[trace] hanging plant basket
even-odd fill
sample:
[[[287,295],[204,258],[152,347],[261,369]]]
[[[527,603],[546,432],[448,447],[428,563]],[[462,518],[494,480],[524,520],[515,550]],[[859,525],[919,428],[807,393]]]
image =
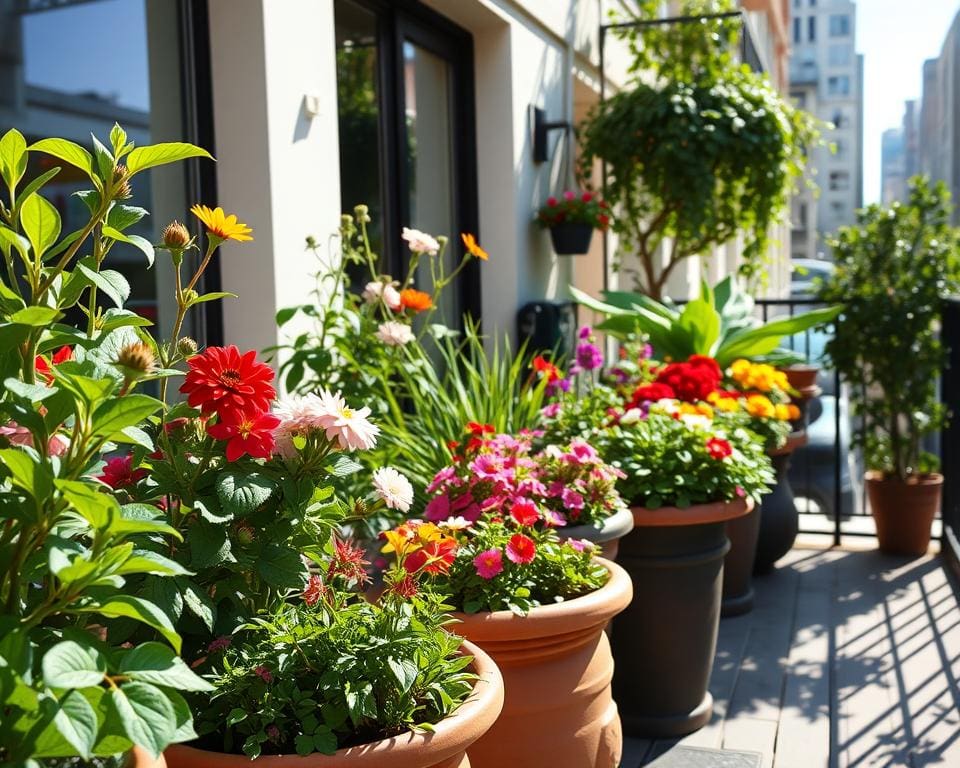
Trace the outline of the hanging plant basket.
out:
[[[588,253],[593,233],[593,226],[583,223],[561,223],[549,228],[554,251],[558,255],[583,255]]]

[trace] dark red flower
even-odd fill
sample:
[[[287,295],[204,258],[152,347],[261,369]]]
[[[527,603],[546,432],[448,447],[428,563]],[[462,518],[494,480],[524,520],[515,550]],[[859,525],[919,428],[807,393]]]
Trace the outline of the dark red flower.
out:
[[[264,412],[253,415],[237,411],[226,411],[219,416],[216,424],[207,424],[206,432],[216,440],[226,440],[226,459],[231,462],[236,461],[245,454],[255,458],[268,459],[272,454],[275,444],[273,432],[280,423],[280,419],[272,414]]]
[[[264,665],[259,665],[253,669],[253,674],[255,675],[265,682],[270,684],[273,680],[273,673]]]
[[[534,540],[520,533],[512,535],[505,549],[507,557],[515,564],[528,564],[534,560],[536,552],[536,546]]]
[[[209,347],[203,353],[191,357],[187,362],[190,369],[179,391],[188,395],[188,403],[207,414],[215,412],[221,416],[228,411],[254,413],[261,413],[268,410],[277,393],[270,383],[274,377],[274,371],[266,364],[256,361],[256,352],[251,350],[241,355],[237,347],[232,345],[228,347]]]
[[[309,606],[315,605],[326,593],[326,588],[321,578],[318,574],[312,574],[309,579],[306,587],[303,593],[304,602]]]
[[[672,387],[666,384],[657,382],[638,386],[634,391],[629,402],[630,407],[639,407],[642,403],[677,397]]]
[[[132,469],[132,454],[121,457],[108,458],[102,474],[97,478],[115,490],[131,486],[148,475],[148,471],[144,469]]]
[[[48,363],[45,357],[39,355],[35,357],[35,368],[36,374],[44,379],[48,385],[53,382],[53,373],[50,365],[58,365],[73,358],[73,349],[69,346],[63,346],[52,356],[51,363]]]
[[[562,378],[562,374],[557,366],[547,360],[543,356],[537,355],[532,362],[533,371],[547,376],[548,383],[552,383]]]
[[[688,402],[706,400],[708,395],[713,392],[719,387],[722,376],[719,366],[714,359],[705,356],[693,355],[685,362],[671,363],[660,369],[657,374],[656,382],[670,386],[673,390],[676,398]]]
[[[547,198],[546,204],[550,207],[554,207],[556,206],[558,202],[556,197],[551,196]]]
[[[708,452],[711,457],[717,460],[724,459],[732,454],[732,447],[730,443],[722,438],[712,437],[706,441],[706,447]]]
[[[481,436],[484,434],[492,434],[496,431],[494,425],[490,424],[482,424],[470,421],[466,426],[466,431],[473,436]]]
[[[581,196],[581,200],[584,202],[590,202],[593,198],[592,192],[586,191],[584,192],[583,192]]]
[[[365,567],[371,563],[364,559],[365,551],[347,541],[334,537],[333,542],[334,554],[328,566],[328,578],[337,575],[341,576],[349,582],[363,585],[370,580]]]
[[[387,592],[395,594],[406,599],[414,597],[418,592],[417,581],[409,574],[405,574],[403,577],[395,581],[388,587]]]

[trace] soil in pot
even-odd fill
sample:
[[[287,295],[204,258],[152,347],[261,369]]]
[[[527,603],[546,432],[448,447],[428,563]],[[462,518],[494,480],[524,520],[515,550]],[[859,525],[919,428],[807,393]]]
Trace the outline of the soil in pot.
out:
[[[921,556],[927,553],[930,543],[932,523],[940,506],[943,482],[943,475],[937,473],[911,478],[912,482],[905,482],[898,477],[888,477],[872,471],[865,474],[866,488],[873,518],[876,525],[879,548],[884,553],[915,556]]]
[[[593,227],[588,224],[576,223],[561,223],[550,228],[550,234],[554,250],[557,255],[582,255],[588,253],[593,233]]]
[[[497,719],[501,711],[504,695],[503,678],[489,655],[475,645],[465,641],[462,651],[474,657],[473,670],[479,677],[472,695],[450,716],[435,725],[432,732],[408,732],[383,740],[339,750],[333,755],[316,754],[308,756],[287,755],[261,757],[254,761],[243,755],[225,754],[196,749],[183,745],[173,745],[164,752],[167,768],[302,768],[470,768],[471,764],[465,752]],[[143,768],[162,768],[148,764]]]
[[[640,737],[666,737],[682,735],[697,730],[709,721],[713,709],[708,687],[719,627],[723,561],[729,546],[725,531],[726,522],[746,515],[753,506],[749,502],[739,501],[699,505],[687,509],[663,508],[654,511],[634,507],[636,529],[621,540],[619,560],[634,582],[634,598],[629,607],[614,620],[611,636],[615,661],[614,694],[620,708],[625,734]]]
[[[603,629],[631,600],[632,588],[629,576],[616,564],[604,561],[612,576],[601,589],[581,597],[533,609],[524,617],[505,611],[456,615],[462,622],[455,630],[483,648],[493,659],[503,674],[506,695],[501,719],[468,750],[472,767],[480,768],[616,768],[621,761],[622,733],[617,706],[611,695],[613,664],[609,641]]]
[[[585,539],[600,545],[600,555],[607,560],[615,561],[617,554],[620,539],[631,531],[634,526],[633,516],[629,509],[623,508],[604,520],[601,525],[589,525],[567,526],[556,529],[561,539]]]

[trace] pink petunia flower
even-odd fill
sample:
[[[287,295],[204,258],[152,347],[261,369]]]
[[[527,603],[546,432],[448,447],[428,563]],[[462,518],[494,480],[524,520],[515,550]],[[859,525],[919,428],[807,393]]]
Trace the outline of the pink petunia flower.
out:
[[[491,548],[480,553],[473,559],[473,563],[476,569],[477,575],[484,579],[492,579],[503,571],[502,554],[500,550],[496,548]]]

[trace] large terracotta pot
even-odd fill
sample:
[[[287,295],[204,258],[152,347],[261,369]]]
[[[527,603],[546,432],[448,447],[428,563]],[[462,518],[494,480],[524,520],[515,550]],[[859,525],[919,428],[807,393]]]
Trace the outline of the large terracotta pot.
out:
[[[576,599],[532,609],[525,617],[506,611],[456,615],[462,621],[455,630],[483,648],[492,657],[503,675],[506,695],[501,719],[469,749],[472,768],[616,768],[621,760],[622,734],[617,707],[611,696],[613,665],[608,638],[603,629],[612,617],[624,609],[631,600],[632,586],[627,573],[616,564],[600,559],[610,572],[610,579],[600,590]]]
[[[164,752],[168,768],[295,768],[472,768],[466,751],[497,719],[501,711],[504,695],[503,680],[496,666],[485,652],[472,643],[464,642],[463,651],[474,657],[473,670],[479,677],[473,693],[453,714],[434,726],[433,732],[409,732],[387,739],[339,750],[333,755],[298,755],[265,756],[252,761],[244,755],[223,754],[180,745],[171,746]]]
[[[615,561],[618,550],[619,540],[633,529],[634,525],[633,516],[629,509],[624,508],[605,519],[600,525],[567,526],[556,529],[562,539],[586,539],[600,545],[600,554],[606,559]]]
[[[866,487],[872,514],[876,525],[879,548],[884,553],[919,556],[926,554],[930,543],[932,522],[940,506],[943,482],[943,475],[934,473],[913,478],[907,483],[896,477],[887,477],[878,472],[870,471],[865,474]]]
[[[799,530],[799,513],[789,481],[789,469],[791,457],[794,450],[807,443],[806,432],[792,434],[783,448],[770,452],[771,459],[776,477],[776,481],[770,492],[763,497],[759,510],[759,532],[753,569],[754,575],[769,572],[777,561],[788,553],[793,546]]]
[[[790,399],[800,410],[800,419],[793,423],[796,430],[804,430],[809,426],[808,407],[811,400],[819,395],[822,391],[817,383],[820,367],[813,365],[794,365],[782,369],[786,375],[791,386],[798,394]]]
[[[640,737],[667,737],[690,733],[708,722],[712,713],[712,700],[708,687],[719,627],[723,562],[729,545],[725,531],[726,522],[747,515],[754,505],[746,499],[693,506],[689,508],[633,509],[636,529],[621,541],[619,560],[634,582],[634,598],[628,608],[614,620],[611,639],[615,661],[614,694],[620,708],[625,734]]]

